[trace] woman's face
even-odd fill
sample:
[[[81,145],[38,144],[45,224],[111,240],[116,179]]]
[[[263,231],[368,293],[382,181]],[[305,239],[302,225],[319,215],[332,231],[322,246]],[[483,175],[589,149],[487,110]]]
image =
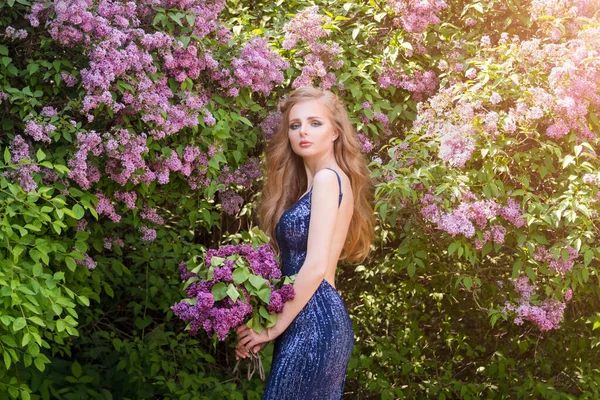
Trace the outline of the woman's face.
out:
[[[328,108],[317,100],[311,100],[296,104],[291,109],[289,115],[289,126],[288,135],[290,143],[294,152],[302,157],[324,154],[333,151],[334,141],[338,136],[331,120]]]

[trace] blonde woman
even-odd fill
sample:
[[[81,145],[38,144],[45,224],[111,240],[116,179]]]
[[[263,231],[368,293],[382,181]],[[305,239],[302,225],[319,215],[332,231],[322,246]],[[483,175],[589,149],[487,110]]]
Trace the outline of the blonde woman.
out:
[[[275,326],[258,334],[243,324],[238,330],[237,358],[247,357],[250,351],[257,352],[271,340],[275,340],[272,366],[263,399],[341,399],[349,360],[354,342],[352,324],[343,302],[335,288],[335,276],[338,260],[343,259],[353,263],[364,260],[368,254],[373,237],[374,216],[371,201],[372,194],[366,162],[344,105],[332,92],[309,87],[295,89],[286,99],[281,107],[282,121],[276,135],[269,141],[266,151],[267,173],[259,212],[261,227],[271,237],[273,245],[280,255],[283,275],[297,275],[294,285],[295,298],[285,303]]]

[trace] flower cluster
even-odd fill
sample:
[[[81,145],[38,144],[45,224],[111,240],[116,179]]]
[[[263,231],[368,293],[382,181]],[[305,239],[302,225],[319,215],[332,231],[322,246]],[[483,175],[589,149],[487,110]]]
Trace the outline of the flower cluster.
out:
[[[274,289],[281,281],[281,272],[270,245],[262,245],[255,248],[247,244],[224,246],[218,249],[211,249],[207,251],[202,268],[198,273],[189,272],[183,262],[179,267],[181,279],[193,281],[186,290],[188,298],[171,307],[176,316],[189,323],[190,333],[194,336],[201,328],[209,335],[214,333],[219,340],[224,340],[230,332],[251,317],[255,320],[265,321],[265,317],[258,313],[261,308],[268,312],[271,317],[266,320],[272,325],[276,320],[276,313],[281,312],[284,302],[295,298],[292,284],[284,284],[278,289]]]
[[[220,201],[224,212],[229,215],[235,215],[240,209],[243,203],[243,198],[235,192],[231,190],[219,191]]]
[[[49,143],[52,141],[48,136],[48,134],[53,132],[57,129],[54,125],[50,124],[39,124],[33,120],[28,120],[26,123],[24,132],[31,137],[36,141],[41,141]]]
[[[429,25],[435,25],[441,23],[438,14],[448,6],[444,0],[388,0],[387,3],[394,12],[399,17],[393,20],[395,25],[401,25],[405,31],[415,33],[424,33]]]
[[[9,146],[9,150],[11,154],[11,158],[10,162],[18,165],[16,170],[2,173],[4,176],[9,177],[14,181],[18,182],[22,189],[27,192],[33,191],[37,189],[37,184],[33,178],[34,173],[40,172],[40,168],[31,158],[31,154],[33,150],[31,145],[27,143],[21,135],[16,135]],[[24,164],[19,163],[21,160],[27,160],[31,162]]]
[[[241,87],[249,87],[254,91],[260,92],[267,96],[270,93],[274,85],[283,82],[284,76],[282,71],[289,68],[289,63],[285,61],[276,53],[269,49],[267,40],[259,37],[255,37],[243,48],[239,57],[232,60],[233,73],[236,79],[236,83]]]
[[[382,88],[386,88],[391,85],[405,90],[411,93],[415,101],[421,101],[435,93],[437,90],[439,80],[436,74],[432,71],[415,71],[412,77],[405,73],[402,69],[397,69],[389,66],[383,70],[378,79],[378,82]]]
[[[282,118],[280,112],[270,112],[266,117],[259,125],[263,133],[265,141],[269,141],[276,133],[281,123]]]
[[[475,247],[480,250],[486,242],[491,241],[500,244],[504,243],[506,228],[501,225],[489,223],[496,217],[500,216],[517,227],[521,227],[522,213],[520,207],[512,198],[508,198],[508,204],[503,207],[494,200],[478,200],[471,192],[463,193],[463,200],[449,212],[442,211],[440,207],[441,199],[434,196],[430,193],[426,193],[420,200],[422,204],[421,215],[428,220],[436,223],[438,229],[445,231],[454,237],[459,234],[469,238],[473,237],[478,229],[483,233],[482,240],[475,238]]]
[[[536,289],[535,284],[529,282],[529,278],[525,276],[520,276],[513,284],[515,291],[521,296],[518,300],[518,305],[508,302],[506,302],[503,312],[514,312],[516,315],[513,322],[518,325],[522,325],[525,321],[529,321],[536,325],[541,331],[547,331],[560,328],[560,322],[562,322],[564,310],[566,306],[563,302],[550,298],[543,301],[540,305],[535,305],[530,301]],[[564,298],[568,301],[572,296],[572,292],[566,292]]]
[[[323,25],[331,23],[331,18],[318,14],[318,6],[313,6],[299,12],[284,26],[285,38],[282,47],[287,50],[300,46],[298,42],[302,42],[306,44],[298,54],[303,56],[305,63],[300,76],[296,78],[292,84],[293,89],[303,86],[312,86],[318,78],[320,81],[319,86],[324,89],[329,89],[338,83],[334,72],[327,72],[328,68],[336,70],[343,66],[343,61],[337,57],[341,52],[341,48],[338,43],[322,43],[318,41],[328,36],[329,32],[323,28]],[[342,89],[344,85],[338,84],[338,88]]]
[[[97,262],[93,259],[86,253],[83,253],[83,254],[85,258],[84,260],[75,259],[76,263],[80,265],[83,265],[90,270],[94,270],[97,266]],[[76,250],[75,246],[74,248],[73,246],[73,250]]]
[[[5,36],[13,40],[22,39],[26,38],[28,36],[28,32],[26,30],[22,29],[17,30],[11,26],[8,26],[5,31]]]
[[[370,124],[374,122],[379,122],[383,127],[383,135],[387,136],[391,135],[390,122],[388,116],[384,113],[380,111],[373,111],[372,113],[373,119],[369,118],[366,114],[362,114],[358,117],[362,123],[366,125]],[[365,142],[366,137],[362,134],[363,138],[359,135],[358,137],[362,144],[363,142],[363,151],[369,148],[370,143]],[[362,104],[363,108],[371,110],[373,105],[369,102],[365,102]],[[366,144],[366,148],[364,147]]]
[[[571,246],[566,246],[566,258],[561,255],[555,256],[548,251],[544,246],[538,246],[533,256],[536,261],[541,262],[548,262],[548,268],[558,274],[563,275],[567,272],[571,272],[576,260],[579,256],[579,252]]]

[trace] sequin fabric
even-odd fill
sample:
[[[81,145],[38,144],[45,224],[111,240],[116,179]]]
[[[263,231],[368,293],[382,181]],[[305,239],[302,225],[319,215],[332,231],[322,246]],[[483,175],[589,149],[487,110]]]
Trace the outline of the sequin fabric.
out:
[[[272,367],[262,400],[298,400],[341,399],[348,365],[354,342],[352,323],[339,293],[324,279],[315,293],[286,330],[275,340]],[[283,275],[292,275],[298,273],[306,257],[312,188],[282,214],[276,228],[276,236],[281,252],[282,269]],[[340,186],[339,204],[343,200]]]

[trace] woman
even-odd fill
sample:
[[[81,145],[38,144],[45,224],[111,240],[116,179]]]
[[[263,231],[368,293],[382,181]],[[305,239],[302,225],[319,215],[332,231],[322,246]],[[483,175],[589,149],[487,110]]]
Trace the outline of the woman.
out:
[[[338,260],[343,259],[353,262],[361,261],[368,255],[373,236],[374,219],[367,165],[344,106],[334,93],[310,87],[302,87],[293,91],[281,106],[282,122],[277,133],[269,142],[266,150],[267,172],[259,215],[262,229],[269,234],[282,262],[282,273],[287,276],[297,274],[294,284],[295,298],[285,303],[275,326],[257,334],[245,325],[238,328],[237,358],[248,357],[250,349],[256,353],[271,340],[275,340],[273,362],[263,399],[340,399],[354,342],[352,324],[341,298],[335,288],[335,273]]]

